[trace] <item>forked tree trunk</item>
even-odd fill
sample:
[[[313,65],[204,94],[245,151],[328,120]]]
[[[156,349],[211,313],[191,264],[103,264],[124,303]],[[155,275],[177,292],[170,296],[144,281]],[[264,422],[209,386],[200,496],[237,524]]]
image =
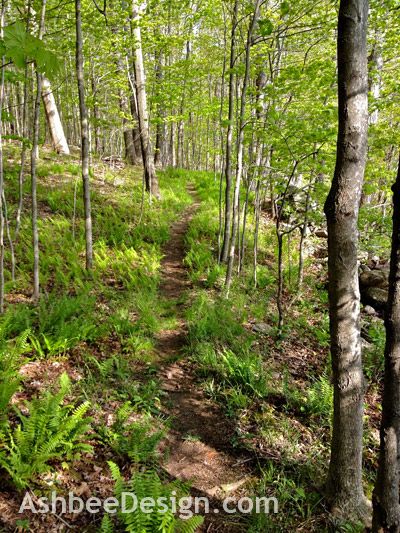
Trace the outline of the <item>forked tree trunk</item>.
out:
[[[65,155],[69,155],[70,153],[69,147],[65,135],[58,110],[49,80],[43,76],[42,81],[42,97],[49,131],[53,146],[57,153]]]
[[[132,32],[134,39],[134,60],[135,72],[136,90],[138,114],[140,134],[142,146],[142,152],[146,185],[147,190],[153,196],[159,199],[161,197],[159,187],[158,181],[155,169],[153,148],[152,147],[150,133],[150,126],[147,103],[146,84],[142,47],[140,21],[139,8],[137,0],[132,0]]]
[[[327,495],[334,511],[348,517],[366,518],[367,511],[362,482],[363,401],[364,397],[364,381],[361,358],[360,317],[360,300],[357,257],[358,247],[358,215],[365,170],[367,149],[368,104],[367,35],[368,0],[341,0],[339,13],[338,34],[338,76],[339,124],[336,166],[332,186],[325,205],[325,209],[328,225],[328,254],[331,349],[334,392],[334,409],[331,454],[327,484]]]
[[[373,496],[374,515],[373,520],[373,531],[397,533],[400,531],[400,508],[399,499],[400,467],[399,462],[400,448],[400,311],[400,158],[396,182],[393,187],[393,224],[388,305],[385,320],[386,333],[384,389],[382,403],[382,417],[380,434],[380,455],[377,481]]]
[[[91,270],[93,266],[92,222],[91,213],[91,202],[89,172],[89,142],[88,115],[85,98],[83,58],[83,43],[81,13],[81,0],[75,0],[76,30],[76,69],[79,99],[81,134],[81,154],[82,168],[83,196],[85,223],[86,263],[87,270]]]

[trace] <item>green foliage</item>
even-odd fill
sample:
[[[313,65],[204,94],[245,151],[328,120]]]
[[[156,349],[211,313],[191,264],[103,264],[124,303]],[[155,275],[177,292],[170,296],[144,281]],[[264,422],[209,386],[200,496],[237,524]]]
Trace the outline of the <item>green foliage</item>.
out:
[[[20,335],[12,344],[8,343],[1,346],[0,353],[0,429],[6,423],[8,413],[10,409],[10,401],[15,392],[17,392],[20,386],[21,379],[18,372],[20,364],[21,353],[22,354],[28,351],[29,347],[27,342],[29,331],[27,331]],[[2,333],[4,334],[4,328]]]
[[[268,378],[263,366],[261,358],[258,354],[245,350],[237,354],[227,349],[220,351],[215,350],[211,344],[207,343],[202,343],[198,348],[196,356],[196,361],[199,366],[200,375],[207,376],[214,372],[216,378],[228,388],[233,388],[254,397],[264,398],[268,395],[269,389]],[[237,401],[242,401],[239,397]]]
[[[368,336],[373,345],[363,350],[363,360],[365,373],[368,379],[378,381],[383,374],[384,366],[384,357],[386,338],[386,333],[384,325],[381,323],[373,322],[368,329]]]
[[[95,324],[94,316],[95,308],[95,302],[93,297],[83,293],[76,297],[53,295],[47,300],[42,299],[30,325],[32,332],[29,337],[32,346],[38,357],[51,357],[60,354],[64,354],[81,341],[88,341],[93,340],[99,336],[101,331],[100,326]]]
[[[217,299],[215,302],[211,301],[206,292],[202,292],[193,303],[187,314],[189,323],[189,339],[192,343],[211,342],[220,345],[234,345],[239,343],[244,340],[243,336],[245,331],[241,323],[244,318],[244,313],[240,308],[240,303],[235,310],[230,302],[223,298]]]
[[[27,60],[33,60],[40,71],[49,75],[57,69],[58,65],[57,57],[45,47],[43,41],[32,35],[25,30],[23,23],[17,22],[4,28],[4,37],[1,43],[1,54],[10,59],[16,67],[23,69]]]
[[[135,463],[153,463],[158,457],[157,447],[164,435],[164,432],[156,427],[156,425],[150,416],[146,416],[143,418],[132,420],[135,412],[131,403],[127,402],[117,410],[113,424],[109,427],[101,427],[98,431],[102,440],[109,445],[114,452],[119,456],[128,458]]]
[[[312,382],[308,391],[305,407],[309,413],[318,416],[329,424],[331,420],[333,411],[333,387],[329,379],[324,376],[320,376],[318,379]]]
[[[267,36],[271,34],[274,28],[272,21],[268,19],[264,19],[262,20],[258,20],[259,27],[260,31],[261,36]]]
[[[164,484],[155,471],[150,470],[142,472],[135,472],[128,482],[124,480],[119,469],[115,463],[109,462],[110,469],[115,483],[115,496],[121,501],[122,492],[130,492],[135,494],[139,502],[143,502],[145,498],[151,498],[155,505],[150,512],[143,512],[139,504],[137,509],[127,513],[118,513],[118,522],[120,530],[130,533],[152,533],[156,532],[169,533],[176,531],[183,533],[194,533],[203,522],[203,518],[199,516],[193,516],[184,520],[175,516],[171,508],[171,498],[175,492],[183,497],[185,493],[185,489],[179,482]],[[105,533],[113,531],[112,520],[107,516],[103,521],[101,531]]]
[[[66,397],[70,393],[71,385],[67,374],[63,374],[60,379],[60,390],[56,393],[46,392],[39,398],[26,402],[25,408],[29,414],[25,416],[20,409],[16,411],[19,419],[15,427],[9,422],[0,435],[0,466],[6,470],[13,482],[19,488],[23,488],[29,485],[34,480],[36,476],[50,470],[52,462],[56,460],[68,461],[74,459],[82,452],[86,453],[92,450],[91,446],[81,441],[89,429],[90,419],[84,416],[89,408],[89,402],[84,403],[77,407],[70,405],[64,405]]]
[[[307,490],[305,485],[309,483],[309,480],[301,475],[297,475],[295,479],[280,465],[275,465],[271,462],[263,469],[260,482],[257,491],[260,496],[268,496],[277,498],[279,505],[279,512],[276,514],[270,512],[269,514],[261,513],[252,515],[248,531],[252,533],[263,531],[272,533],[276,531],[292,531],[295,524],[300,520],[304,525],[310,520],[317,507],[321,504],[321,496],[315,492]]]

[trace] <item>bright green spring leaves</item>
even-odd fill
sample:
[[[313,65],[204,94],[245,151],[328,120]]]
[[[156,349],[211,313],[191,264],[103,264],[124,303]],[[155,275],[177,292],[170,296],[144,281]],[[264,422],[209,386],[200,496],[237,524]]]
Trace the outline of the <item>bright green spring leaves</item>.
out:
[[[14,64],[17,68],[24,68],[27,61],[34,61],[39,71],[48,75],[57,70],[57,58],[54,53],[47,49],[43,41],[27,32],[24,26],[21,22],[17,22],[4,28],[4,37],[0,44],[0,54]]]

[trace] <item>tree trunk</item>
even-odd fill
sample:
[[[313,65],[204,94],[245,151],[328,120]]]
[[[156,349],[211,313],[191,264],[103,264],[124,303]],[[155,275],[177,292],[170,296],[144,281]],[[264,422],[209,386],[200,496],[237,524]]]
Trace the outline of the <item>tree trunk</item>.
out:
[[[81,0],[75,0],[76,30],[76,69],[79,99],[81,134],[81,153],[82,169],[83,191],[83,197],[85,221],[86,263],[87,270],[91,270],[93,266],[92,224],[91,211],[90,180],[89,182],[89,147],[88,124],[88,115],[85,98],[84,76],[83,57],[83,43],[81,13]]]
[[[304,274],[304,246],[306,238],[308,226],[311,195],[311,190],[313,186],[312,181],[309,185],[306,196],[305,211],[303,224],[300,228],[300,235],[299,254],[298,271],[297,288],[297,292],[300,293],[303,284]]]
[[[236,29],[238,16],[239,0],[235,0],[234,10],[232,20],[230,51],[229,89],[228,96],[228,124],[226,137],[225,160],[225,197],[224,232],[223,241],[220,258],[221,262],[226,262],[228,258],[231,233],[231,199],[232,177],[232,156],[234,117],[234,104],[235,78],[234,69],[236,60],[235,53]]]
[[[132,129],[132,133],[133,141],[135,147],[136,159],[135,164],[138,165],[142,159],[142,148],[140,131],[139,127],[139,123],[136,98],[135,87],[133,83],[132,92],[130,99],[130,107],[132,116],[135,124]]]
[[[364,381],[361,358],[360,317],[360,301],[357,258],[358,246],[358,215],[365,169],[367,149],[368,105],[367,34],[368,0],[342,0],[340,4],[338,31],[338,78],[339,124],[336,166],[332,186],[325,205],[325,212],[328,224],[328,254],[331,347],[334,393],[334,409],[331,454],[327,484],[327,494],[333,510],[348,518],[367,518],[367,508],[362,485],[362,452]]]
[[[374,104],[376,104],[380,97],[382,84],[382,80],[383,58],[382,54],[383,42],[383,35],[379,30],[375,30],[375,41],[369,60],[370,73],[369,80],[369,85],[371,94],[374,100]],[[369,120],[369,124],[377,124],[379,116],[379,109],[374,109],[370,115]]]
[[[170,145],[169,150],[170,154],[169,163],[170,164],[172,168],[176,168],[177,164],[176,151],[176,141],[175,143],[176,135],[176,124],[173,120],[171,123],[170,130]]]
[[[161,103],[161,99],[159,94],[159,99],[160,101],[157,105],[157,124],[156,128],[155,159],[155,166],[163,168],[164,164],[164,154],[165,132],[165,113]],[[158,93],[163,83],[163,66],[162,53],[157,53],[155,59],[155,75],[157,86]]]
[[[118,96],[119,106],[122,117],[122,122],[124,145],[124,156],[126,161],[131,165],[135,165],[136,161],[136,153],[133,134],[133,130],[128,116],[133,116],[129,107],[128,99],[122,87],[119,87],[118,92]],[[117,53],[116,65],[118,74],[123,76],[124,69],[122,59]],[[129,83],[131,82],[129,72],[128,74]],[[116,34],[116,29],[114,29],[112,34]],[[132,89],[134,89],[134,85],[132,82]],[[129,62],[128,67],[129,69]]]
[[[128,100],[121,89],[119,92],[119,104],[121,112],[123,116],[122,121],[124,142],[125,158],[128,163],[135,166],[136,160],[136,153],[132,128],[127,117],[129,113]]]
[[[400,158],[396,182],[393,187],[393,226],[388,303],[385,320],[386,334],[384,387],[382,403],[382,417],[380,435],[380,454],[377,481],[373,496],[374,515],[373,520],[373,532],[380,532],[388,531],[392,533],[400,533],[400,507],[399,500],[400,466],[399,461],[400,449],[400,313]]]
[[[94,126],[94,137],[95,151],[98,156],[104,152],[103,147],[101,147],[100,136],[100,114],[97,97],[97,84],[95,78],[94,71],[93,73],[93,69],[90,76],[91,82],[91,87],[93,104],[92,114]]]
[[[150,128],[147,103],[146,84],[145,73],[142,49],[139,8],[137,0],[132,0],[132,32],[134,39],[134,59],[136,90],[137,102],[139,125],[142,148],[142,152],[146,185],[147,190],[153,196],[159,199],[161,198],[158,181],[156,174],[154,160],[154,155],[151,143]]]
[[[65,155],[69,155],[70,153],[69,147],[66,139],[58,110],[49,80],[43,76],[42,83],[42,97],[49,131],[53,146],[57,153]]]
[[[239,207],[240,195],[240,190],[243,171],[244,140],[245,113],[247,92],[250,72],[250,54],[252,37],[258,17],[261,0],[255,0],[254,9],[248,31],[246,47],[245,68],[245,73],[242,90],[240,107],[239,122],[238,155],[234,195],[232,215],[232,233],[230,243],[228,263],[226,278],[226,287],[228,295],[232,281],[233,266],[235,255],[236,239],[239,231],[240,211]]]
[[[3,55],[1,58],[2,67],[1,71],[0,90],[0,313],[4,314],[4,228],[3,205],[2,205],[4,186],[3,150],[3,117],[4,95],[4,88],[5,82],[4,67],[5,59]],[[3,2],[0,17],[0,38],[3,39],[4,35],[4,27],[6,7],[6,2]]]
[[[28,63],[26,62],[24,70],[23,100],[22,115],[22,137],[20,167],[18,183],[19,183],[19,189],[18,204],[16,216],[15,236],[15,240],[17,240],[20,229],[23,206],[23,190],[24,182],[25,164],[27,152],[27,139],[29,134],[28,127]],[[31,3],[28,1],[27,8],[26,32],[30,31],[29,30],[31,14]]]
[[[257,179],[256,192],[254,206],[254,210],[255,226],[254,231],[253,254],[253,276],[254,288],[257,288],[258,279],[257,275],[258,261],[258,244],[259,238],[260,216],[260,190],[261,186],[260,182],[260,178]]]
[[[39,301],[40,293],[39,258],[39,238],[38,225],[37,194],[37,178],[36,171],[39,148],[40,109],[40,104],[42,88],[42,76],[36,68],[36,95],[34,104],[33,125],[33,138],[31,156],[31,186],[32,208],[32,230],[33,252],[34,261],[33,268],[33,294],[32,298],[35,304]],[[43,35],[46,9],[46,0],[42,0],[42,5],[39,30],[39,39],[42,39]]]

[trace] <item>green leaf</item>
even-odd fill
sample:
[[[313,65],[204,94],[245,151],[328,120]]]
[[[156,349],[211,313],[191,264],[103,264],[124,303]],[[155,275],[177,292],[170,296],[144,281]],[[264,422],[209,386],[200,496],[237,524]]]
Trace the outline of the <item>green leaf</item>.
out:
[[[263,19],[258,21],[259,26],[261,35],[263,36],[267,36],[271,34],[273,30],[273,24],[271,20],[269,19]]]
[[[36,64],[38,70],[48,75],[57,70],[59,63],[55,54],[48,50],[42,40],[26,32],[24,26],[20,21],[15,24],[8,26],[4,29],[4,40],[0,46],[0,52],[12,61],[17,68],[24,68],[25,64],[27,60],[33,60]]]
[[[18,22],[10,26],[5,27],[4,32],[4,37],[5,55],[10,58],[17,67],[23,68],[25,64],[25,56],[26,40],[27,36],[26,32],[22,23]]]
[[[289,2],[285,1],[283,1],[280,6],[281,14],[283,16],[288,14],[290,9],[290,7]]]

